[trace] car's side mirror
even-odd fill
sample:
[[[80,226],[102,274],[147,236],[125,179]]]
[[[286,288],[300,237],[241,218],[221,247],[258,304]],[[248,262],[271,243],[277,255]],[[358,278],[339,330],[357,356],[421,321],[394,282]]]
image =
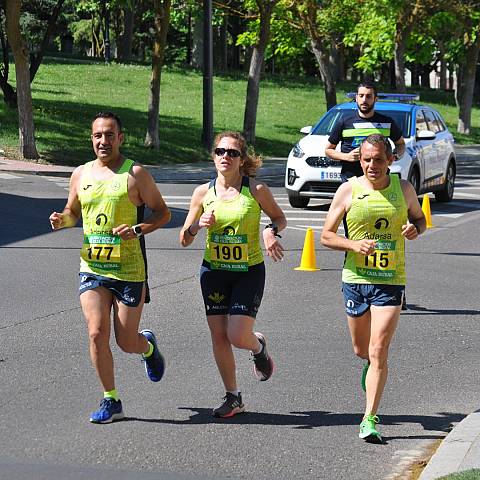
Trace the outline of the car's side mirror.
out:
[[[300,130],[301,133],[306,135],[310,134],[312,130],[312,126],[306,126],[301,129]]]
[[[436,135],[435,132],[428,130],[420,130],[422,131],[417,131],[416,138],[419,140],[431,140],[435,139]]]

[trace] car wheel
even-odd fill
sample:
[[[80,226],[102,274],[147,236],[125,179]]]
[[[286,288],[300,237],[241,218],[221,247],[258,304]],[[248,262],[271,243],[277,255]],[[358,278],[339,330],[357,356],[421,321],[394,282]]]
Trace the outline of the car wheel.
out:
[[[410,173],[408,180],[412,185],[414,188],[417,195],[420,193],[420,178],[418,170],[415,166]]]
[[[440,191],[434,192],[435,197],[436,201],[441,202],[448,202],[452,200],[454,192],[455,178],[456,174],[454,165],[450,162],[447,169],[446,178],[444,185]]]
[[[288,197],[290,205],[294,208],[304,208],[308,206],[309,202],[309,197],[303,197],[296,195],[289,194]]]

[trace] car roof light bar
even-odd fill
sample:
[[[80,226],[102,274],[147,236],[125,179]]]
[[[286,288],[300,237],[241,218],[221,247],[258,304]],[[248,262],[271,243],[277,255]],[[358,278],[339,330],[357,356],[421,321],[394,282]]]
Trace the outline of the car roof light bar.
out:
[[[409,103],[410,102],[418,101],[420,98],[419,94],[412,94],[392,93],[378,93],[377,95],[378,99],[393,100],[397,100],[397,101]],[[346,94],[347,98],[355,99],[356,96],[356,92],[350,92]]]

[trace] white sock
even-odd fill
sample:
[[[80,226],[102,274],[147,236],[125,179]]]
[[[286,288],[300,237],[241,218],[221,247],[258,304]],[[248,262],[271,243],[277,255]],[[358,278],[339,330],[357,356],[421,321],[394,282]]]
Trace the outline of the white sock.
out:
[[[239,393],[240,393],[239,390],[236,390],[232,391],[227,391],[227,393],[230,393],[238,397]]]

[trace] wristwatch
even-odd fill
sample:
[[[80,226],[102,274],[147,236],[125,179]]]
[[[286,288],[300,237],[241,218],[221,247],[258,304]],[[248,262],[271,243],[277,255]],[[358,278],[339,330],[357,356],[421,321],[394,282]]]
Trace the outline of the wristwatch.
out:
[[[277,237],[281,238],[281,237],[278,233],[278,226],[274,223],[270,223],[265,226],[265,229],[271,228],[273,232],[275,237]]]
[[[143,236],[144,235],[142,230],[140,226],[138,224],[131,227],[137,238],[139,238]]]

